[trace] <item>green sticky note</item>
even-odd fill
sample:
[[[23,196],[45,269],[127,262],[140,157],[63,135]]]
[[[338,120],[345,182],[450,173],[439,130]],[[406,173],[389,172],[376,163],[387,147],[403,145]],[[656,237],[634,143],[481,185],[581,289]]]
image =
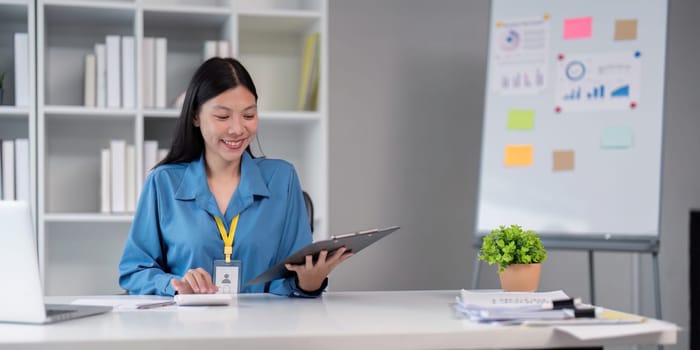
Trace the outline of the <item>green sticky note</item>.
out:
[[[521,109],[510,109],[508,112],[507,129],[526,130],[533,129],[534,125],[535,111],[533,110]]]
[[[622,126],[615,127],[610,127],[606,128],[602,131],[601,140],[601,148],[610,148],[617,149],[628,148],[632,146],[633,138],[633,132],[630,127]]]

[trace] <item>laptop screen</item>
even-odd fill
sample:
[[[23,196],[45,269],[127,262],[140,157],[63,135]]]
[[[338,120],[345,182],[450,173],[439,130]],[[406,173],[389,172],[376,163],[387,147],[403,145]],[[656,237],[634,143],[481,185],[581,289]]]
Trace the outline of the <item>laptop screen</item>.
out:
[[[33,228],[34,227],[30,209],[27,202],[19,201],[0,201],[0,275],[9,284],[0,289],[0,321],[21,322],[42,322],[46,317],[39,271],[36,239]]]

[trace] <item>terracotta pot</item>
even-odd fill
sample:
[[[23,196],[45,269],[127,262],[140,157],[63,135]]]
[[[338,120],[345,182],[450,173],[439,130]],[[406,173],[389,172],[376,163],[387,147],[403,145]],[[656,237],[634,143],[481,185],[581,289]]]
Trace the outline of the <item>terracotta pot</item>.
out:
[[[541,263],[535,264],[513,264],[506,268],[503,272],[499,273],[502,289],[505,291],[535,292],[538,288],[541,272]]]

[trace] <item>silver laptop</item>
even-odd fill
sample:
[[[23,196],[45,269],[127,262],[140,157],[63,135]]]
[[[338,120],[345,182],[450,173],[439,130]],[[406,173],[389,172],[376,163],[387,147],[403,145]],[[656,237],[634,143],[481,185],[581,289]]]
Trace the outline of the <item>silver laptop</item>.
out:
[[[38,265],[38,258],[31,216],[31,212],[27,202],[19,201],[0,201],[0,275],[3,281],[3,286],[0,290],[0,322],[32,323],[41,324],[49,323],[104,313],[112,310],[111,306],[56,305],[44,304],[43,296]]]

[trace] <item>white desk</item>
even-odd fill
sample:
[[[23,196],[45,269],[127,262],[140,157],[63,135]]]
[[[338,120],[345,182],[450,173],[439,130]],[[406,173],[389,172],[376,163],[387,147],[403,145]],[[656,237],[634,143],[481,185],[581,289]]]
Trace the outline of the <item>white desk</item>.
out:
[[[0,348],[25,349],[29,348],[54,349],[260,349],[447,349],[590,347],[617,344],[675,344],[677,329],[671,324],[653,319],[637,326],[652,329],[654,333],[630,336],[615,335],[602,340],[582,341],[570,335],[548,327],[498,326],[478,324],[456,318],[450,305],[459,291],[414,291],[410,292],[331,292],[318,299],[303,299],[280,297],[263,294],[240,295],[236,305],[228,307],[170,307],[148,310],[121,311],[43,326],[0,324]],[[48,302],[69,302],[75,298],[51,297]],[[605,331],[617,326],[595,326]]]

